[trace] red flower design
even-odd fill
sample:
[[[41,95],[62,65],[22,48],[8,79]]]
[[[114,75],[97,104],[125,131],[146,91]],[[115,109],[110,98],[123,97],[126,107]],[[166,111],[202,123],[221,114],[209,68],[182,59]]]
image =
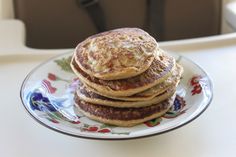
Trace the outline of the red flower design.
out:
[[[80,124],[82,122],[78,121],[71,121],[72,124]]]
[[[190,82],[192,86],[199,84],[199,81],[202,77],[200,75],[192,77],[191,81]]]
[[[105,133],[110,133],[111,131],[111,129],[107,128],[101,128],[97,126],[84,126],[83,130],[85,131],[92,132]]]
[[[52,83],[47,80],[45,78],[42,82],[43,87],[45,87],[49,93],[53,94],[54,93],[55,93],[57,89],[50,84]]]
[[[57,76],[55,74],[49,73],[48,74],[48,79],[52,81],[53,81],[57,80]]]
[[[90,126],[92,127],[88,127],[88,128],[84,130],[92,132],[97,132],[98,131],[98,127],[94,126]]]
[[[192,95],[199,94],[201,93],[202,89],[202,88],[200,84],[196,85],[195,85],[193,89],[191,91]]]
[[[98,132],[103,133],[110,133],[112,131],[110,129],[106,128],[98,130]]]
[[[193,89],[191,91],[192,95],[199,94],[202,92],[202,87],[200,83],[199,83],[202,78],[199,74],[198,76],[191,77],[193,78],[190,80],[191,87],[192,85],[193,87]]]

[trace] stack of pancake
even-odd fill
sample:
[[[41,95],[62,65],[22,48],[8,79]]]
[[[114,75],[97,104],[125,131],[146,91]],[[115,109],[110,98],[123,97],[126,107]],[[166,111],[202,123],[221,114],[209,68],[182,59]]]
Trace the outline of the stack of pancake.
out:
[[[77,46],[71,61],[71,66],[74,72],[79,77],[79,85],[77,90],[75,93],[75,106],[76,111],[81,112],[89,118],[108,124],[120,126],[133,126],[160,116],[166,113],[173,104],[175,97],[176,88],[180,80],[183,70],[181,66],[176,63],[174,58],[160,49],[155,39],[143,30],[136,28],[123,28],[121,29],[117,29],[95,35],[88,38]]]

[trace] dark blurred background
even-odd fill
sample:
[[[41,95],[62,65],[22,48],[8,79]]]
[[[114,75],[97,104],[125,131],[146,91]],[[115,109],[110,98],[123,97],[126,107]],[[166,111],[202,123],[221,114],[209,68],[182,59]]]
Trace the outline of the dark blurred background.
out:
[[[27,46],[35,48],[72,48],[87,37],[91,35],[99,32],[122,27],[138,27],[147,31],[159,41],[182,39],[199,37],[220,34],[221,18],[221,0],[14,0],[14,5],[15,17],[23,21],[26,26]]]

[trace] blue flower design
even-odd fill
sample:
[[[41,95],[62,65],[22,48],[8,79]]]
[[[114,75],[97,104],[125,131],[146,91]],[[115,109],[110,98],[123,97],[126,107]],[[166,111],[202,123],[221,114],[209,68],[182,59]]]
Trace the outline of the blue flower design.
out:
[[[177,97],[174,101],[174,106],[173,104],[174,110],[175,111],[177,111],[181,109],[182,108],[182,104],[178,98]]]
[[[34,92],[32,93],[28,93],[30,94],[29,99],[29,103],[32,110],[47,111],[55,112],[57,111],[56,109],[51,103],[48,98],[43,96],[42,93],[38,92]]]
[[[183,97],[182,97],[178,95],[177,95],[174,101],[174,103],[172,107],[171,107],[169,111],[167,111],[165,115],[162,116],[165,118],[169,118],[167,119],[171,118],[174,118],[184,113],[185,113],[186,110],[183,110],[184,106],[185,108],[186,103]]]

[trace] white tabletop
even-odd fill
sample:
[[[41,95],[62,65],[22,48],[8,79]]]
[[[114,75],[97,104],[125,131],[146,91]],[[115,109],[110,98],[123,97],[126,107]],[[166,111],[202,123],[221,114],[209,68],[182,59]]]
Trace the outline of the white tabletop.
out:
[[[235,157],[236,151],[236,88],[235,80],[236,76],[236,34],[189,40],[159,43],[161,47],[167,50],[178,52],[194,61],[204,68],[209,74],[213,81],[214,87],[214,97],[212,102],[208,109],[198,118],[189,124],[182,127],[176,130],[160,135],[142,139],[123,141],[101,141],[81,139],[64,135],[48,129],[38,123],[28,115],[20,101],[19,91],[22,82],[26,75],[36,66],[43,61],[57,53],[68,51],[69,50],[41,50],[31,49],[24,46],[24,33],[20,32],[15,34],[17,40],[12,39],[12,47],[8,45],[7,48],[0,45],[0,96],[1,100],[0,119],[0,157],[17,157],[21,156],[28,157],[46,157],[85,156],[108,157],[133,156],[137,157],[150,156],[160,156],[167,157],[171,156],[192,157],[220,157],[224,156],[231,157]],[[23,25],[16,21],[11,24],[16,30]],[[11,34],[12,31],[5,27],[5,34]],[[14,43],[21,43],[21,46],[14,48]],[[3,35],[1,33],[0,38],[0,42],[6,42],[1,39]]]

